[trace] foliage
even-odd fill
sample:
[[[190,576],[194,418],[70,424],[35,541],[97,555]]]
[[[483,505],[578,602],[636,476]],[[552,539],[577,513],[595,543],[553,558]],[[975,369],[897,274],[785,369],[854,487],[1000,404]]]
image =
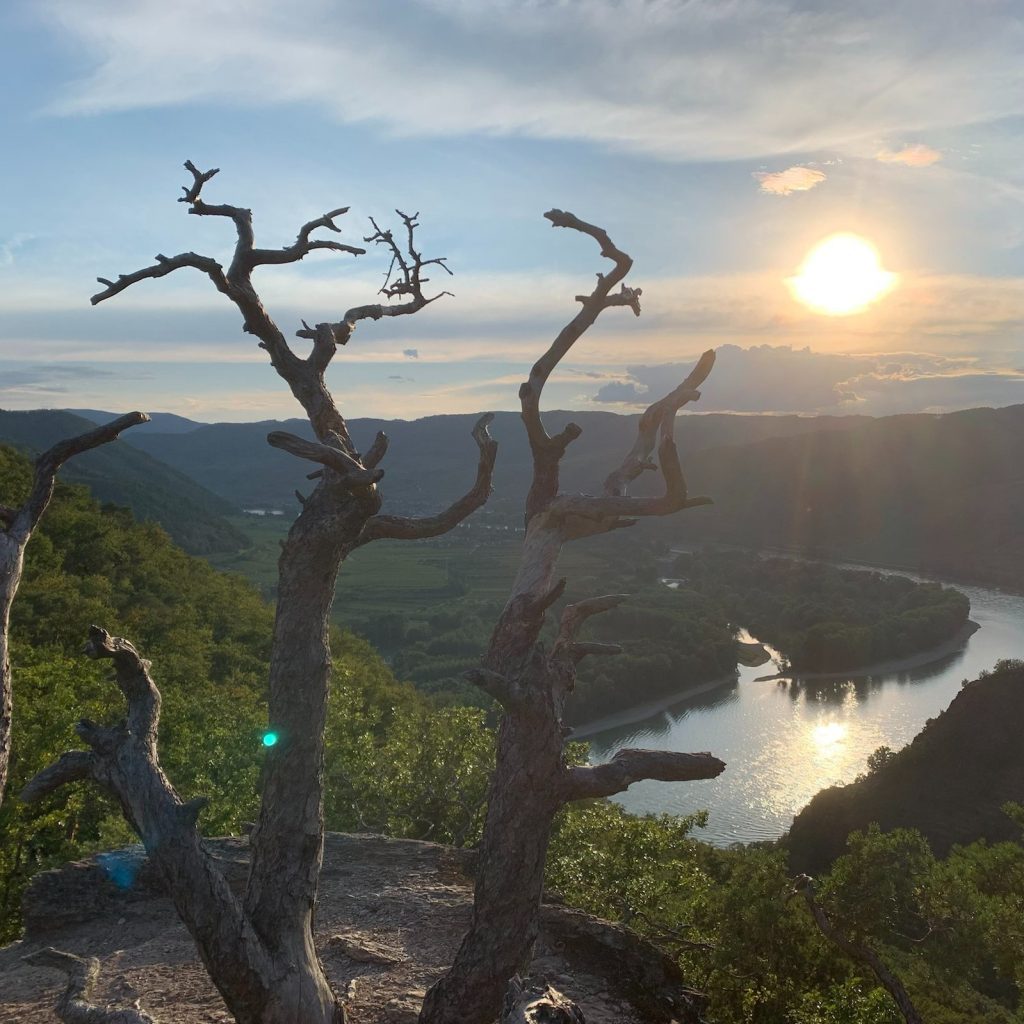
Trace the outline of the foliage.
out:
[[[738,551],[680,555],[673,570],[697,596],[720,605],[724,613],[785,655],[793,669],[808,672],[841,672],[913,654],[950,639],[966,623],[971,604],[962,592],[933,583],[918,583],[902,576],[836,568],[828,564],[762,557]]]
[[[17,935],[20,893],[33,873],[96,849],[131,841],[119,812],[95,786],[72,786],[30,808],[15,799],[20,786],[64,751],[80,746],[72,727],[80,716],[109,721],[123,714],[119,695],[99,666],[80,656],[88,626],[95,622],[131,638],[151,661],[162,693],[161,754],[163,765],[184,799],[203,794],[212,798],[200,822],[207,834],[238,833],[254,815],[266,712],[263,703],[273,611],[248,582],[221,573],[176,548],[158,526],[136,524],[126,510],[97,505],[82,487],[60,485],[48,513],[28,546],[24,579],[12,614],[15,710],[10,796],[0,809],[0,941]],[[327,738],[330,764],[355,766],[351,779],[329,771],[327,799],[328,828],[374,827],[395,834],[465,843],[477,833],[492,739],[475,710],[437,708],[409,687],[398,684],[368,643],[337,630],[333,636],[335,691],[329,714]],[[13,504],[24,494],[30,480],[27,460],[0,445],[0,494]]]

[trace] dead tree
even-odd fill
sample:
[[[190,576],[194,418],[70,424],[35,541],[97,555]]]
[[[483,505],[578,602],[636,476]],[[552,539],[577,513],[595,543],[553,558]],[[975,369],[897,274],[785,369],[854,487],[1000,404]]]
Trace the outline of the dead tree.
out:
[[[53,495],[57,473],[67,459],[114,440],[124,430],[147,421],[149,417],[140,412],[132,412],[96,429],[56,444],[35,460],[33,480],[28,498],[17,508],[0,505],[0,805],[3,800],[7,783],[11,746],[12,710],[12,674],[9,645],[10,611],[21,581],[26,547]]]
[[[647,409],[638,422],[638,438],[620,466],[608,475],[600,497],[559,493],[560,462],[581,428],[571,423],[553,437],[544,428],[540,410],[542,391],[553,370],[605,309],[624,306],[639,316],[641,291],[623,284],[632,262],[601,229],[558,209],[544,214],[553,226],[575,230],[594,239],[614,268],[599,277],[592,293],[575,297],[582,307],[536,363],[520,390],[521,412],[532,452],[533,474],[525,510],[526,534],[518,573],[480,666],[468,676],[504,708],[498,733],[496,770],[492,783],[477,875],[473,919],[450,972],[428,992],[420,1018],[422,1024],[487,1024],[498,1016],[509,979],[526,968],[536,936],[546,856],[553,817],[563,805],[581,799],[612,796],[640,779],[679,781],[711,778],[723,772],[725,764],[708,753],[679,753],[623,749],[608,764],[569,768],[563,752],[567,731],[562,724],[563,707],[574,686],[576,665],[584,656],[616,654],[620,647],[582,641],[578,635],[586,619],[621,603],[623,595],[592,598],[564,608],[556,639],[549,651],[538,641],[547,612],[563,593],[567,581],[555,577],[558,556],[564,543],[633,525],[639,517],[662,516],[709,503],[709,498],[689,496],[673,438],[675,415],[683,405],[700,397],[698,389],[713,368],[714,352],[706,352],[685,382]],[[661,468],[665,491],[658,497],[628,496],[627,486],[645,471]],[[657,449],[657,466],[650,458]]]
[[[445,534],[487,499],[497,449],[483,416],[472,433],[480,452],[475,483],[467,494],[444,512],[424,519],[382,515],[378,487],[388,440],[382,433],[364,454],[356,450],[343,417],[326,386],[325,373],[338,347],[348,342],[358,322],[416,313],[440,296],[424,294],[427,268],[447,269],[443,259],[425,259],[416,248],[417,215],[398,213],[403,225],[401,240],[375,223],[365,242],[382,247],[390,261],[380,302],[350,308],[338,321],[302,326],[296,336],[312,343],[308,355],[298,355],[264,307],[251,279],[254,269],[295,262],[320,249],[360,256],[366,249],[312,236],[319,229],[339,232],[336,221],[348,208],[336,209],[303,225],[295,242],[277,250],[256,247],[250,209],[206,203],[201,192],[217,170],[202,172],[187,161],[192,180],[180,200],[192,215],[220,217],[233,223],[237,239],[229,267],[195,252],[157,256],[153,265],[102,283],[91,303],[101,303],[137,283],[187,268],[200,271],[239,310],[245,332],[255,336],[309,419],[316,441],[275,431],[267,442],[319,466],[310,476],[317,481],[283,543],[269,677],[268,716],[278,741],[266,751],[259,817],[251,837],[251,865],[245,896],[236,898],[204,846],[195,823],[205,801],[182,802],[160,768],[157,745],[160,696],[147,664],[129,642],[94,627],[86,650],[92,657],[111,659],[127,705],[127,723],[109,728],[83,720],[76,730],[89,749],[68,753],[29,784],[24,797],[34,799],[73,779],[91,778],[113,794],[144,844],[227,1007],[241,1024],[338,1024],[345,1019],[314,949],[313,922],[323,845],[324,734],[331,667],[329,621],[340,564],[353,549],[379,538],[417,539]]]

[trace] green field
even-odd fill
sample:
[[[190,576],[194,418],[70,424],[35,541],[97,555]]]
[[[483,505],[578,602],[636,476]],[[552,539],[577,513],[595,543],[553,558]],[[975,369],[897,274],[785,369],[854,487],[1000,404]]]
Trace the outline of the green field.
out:
[[[397,613],[411,620],[431,613],[438,605],[469,598],[475,603],[505,600],[518,563],[522,534],[505,531],[465,528],[445,538],[418,542],[380,541],[355,551],[342,566],[334,615],[336,622],[352,626],[374,616]],[[230,521],[250,539],[250,547],[236,554],[210,556],[209,561],[218,569],[242,575],[254,582],[273,601],[277,578],[277,557],[290,523],[286,517],[268,519],[239,515]],[[602,553],[598,545],[577,544],[566,550],[560,564],[573,589],[585,588],[598,577],[607,579],[609,571],[608,548]]]

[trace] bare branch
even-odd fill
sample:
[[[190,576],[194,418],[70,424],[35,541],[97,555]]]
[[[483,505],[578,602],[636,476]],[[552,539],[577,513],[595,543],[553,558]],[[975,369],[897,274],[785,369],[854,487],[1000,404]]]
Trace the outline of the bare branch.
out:
[[[369,469],[374,468],[382,461],[387,451],[389,442],[387,435],[382,431],[378,432],[373,443],[361,460],[364,466]]]
[[[124,638],[113,636],[103,628],[91,625],[84,653],[91,659],[111,659],[115,668],[115,679],[125,698],[128,706],[128,731],[141,741],[150,745],[155,752],[161,702],[160,693],[149,674],[150,663],[140,657],[134,646]]]
[[[443,512],[434,516],[421,518],[377,515],[368,519],[358,540],[358,546],[383,538],[408,540],[432,537],[447,533],[485,503],[491,492],[491,484],[498,446],[496,441],[489,434],[488,427],[494,416],[489,413],[481,417],[474,426],[472,436],[479,449],[479,456],[476,479],[470,490]]]
[[[577,637],[580,629],[585,621],[592,616],[609,610],[620,605],[628,596],[620,594],[592,598],[566,606],[562,614],[558,633],[552,651],[552,659],[565,654],[574,665],[588,655],[606,656],[621,653],[622,649],[621,645],[578,641]],[[573,677],[569,676],[566,681],[571,685]]]
[[[182,186],[182,191],[186,194],[177,201],[187,203],[191,205],[199,201],[201,191],[206,182],[219,173],[219,167],[201,173],[191,160],[186,160],[184,166],[193,175],[193,185],[189,187]]]
[[[353,307],[346,311],[339,322],[318,324],[312,327],[305,323],[295,336],[323,344],[326,331],[335,345],[346,345],[358,321],[366,319],[377,320],[386,317],[408,315],[416,312],[450,292],[444,291],[429,297],[424,294],[422,286],[430,281],[421,273],[426,266],[437,266],[452,277],[452,272],[447,266],[445,258],[424,259],[415,246],[415,230],[418,225],[418,213],[410,216],[397,209],[406,231],[406,242],[404,248],[397,243],[391,230],[384,230],[371,218],[374,233],[364,238],[365,242],[383,246],[391,253],[391,260],[380,293],[388,299],[407,297],[406,301],[393,304],[374,303]]]
[[[193,252],[186,252],[170,258],[158,253],[155,264],[132,273],[119,275],[116,282],[102,277],[96,279],[106,288],[90,297],[90,303],[94,306],[118,294],[139,281],[163,277],[179,269],[189,267],[199,270],[207,275],[218,290],[230,296],[230,286],[220,263],[209,257],[202,256]]]
[[[870,947],[855,942],[842,933],[830,920],[824,909],[816,899],[813,879],[806,875],[800,875],[794,881],[793,895],[801,893],[821,933],[851,958],[867,966],[874,974],[893,999],[907,1024],[923,1024],[922,1019],[898,976],[893,973]]]
[[[370,486],[383,477],[383,470],[377,469],[367,470],[355,459],[340,448],[307,440],[286,432],[274,431],[267,435],[267,440],[270,445],[301,458],[320,463],[330,468],[340,475],[345,483],[352,486]]]
[[[131,412],[95,429],[57,443],[36,459],[33,486],[28,498],[14,516],[8,533],[20,542],[26,542],[52,497],[56,476],[62,465],[70,458],[116,439],[121,432],[133,426],[149,421],[149,416],[141,412]]]
[[[633,447],[620,466],[605,481],[604,490],[606,495],[624,495],[629,484],[644,471],[655,468],[649,457],[656,447],[658,435],[670,434],[672,430],[672,420],[680,408],[689,402],[698,400],[700,396],[699,388],[712,370],[715,360],[715,350],[707,350],[700,358],[694,369],[678,387],[663,398],[649,406],[642,415],[638,424],[638,437]]]
[[[319,228],[325,228],[335,232],[341,232],[334,222],[335,218],[348,212],[349,207],[342,207],[331,211],[307,223],[300,229],[296,242],[289,246],[278,249],[253,249],[250,256],[251,266],[282,264],[297,262],[310,252],[316,250],[326,250],[344,252],[354,255],[362,255],[366,253],[366,249],[329,240],[310,240],[310,233]]]
[[[555,437],[550,436],[543,425],[540,409],[542,391],[553,370],[604,309],[614,306],[628,305],[638,316],[640,289],[623,288],[616,296],[611,291],[622,282],[632,265],[632,259],[616,247],[604,230],[581,220],[570,213],[553,209],[543,215],[556,227],[570,228],[593,237],[599,244],[601,255],[615,263],[609,275],[599,274],[592,294],[575,296],[583,306],[573,319],[562,329],[549,348],[534,365],[527,380],[520,388],[521,415],[527,430],[534,462],[533,480],[526,504],[526,522],[553,499],[558,490],[559,463],[567,447],[582,432],[577,424],[571,422]]]
[[[56,1014],[64,1024],[155,1024],[154,1018],[139,1008],[104,1008],[90,1002],[89,998],[99,976],[100,966],[98,959],[92,957],[85,959],[66,952],[59,951],[52,947],[45,947],[22,958],[24,962],[34,966],[51,968],[63,972],[67,977],[66,988],[57,1001]]]
[[[725,763],[707,752],[689,753],[623,748],[610,761],[600,765],[569,768],[566,774],[566,802],[597,797],[607,797],[623,791],[635,782],[647,779],[674,782],[716,778],[726,767]]]
[[[94,754],[83,751],[71,751],[62,754],[58,761],[36,774],[24,787],[19,795],[19,799],[26,804],[36,802],[66,784],[88,778],[94,764]]]

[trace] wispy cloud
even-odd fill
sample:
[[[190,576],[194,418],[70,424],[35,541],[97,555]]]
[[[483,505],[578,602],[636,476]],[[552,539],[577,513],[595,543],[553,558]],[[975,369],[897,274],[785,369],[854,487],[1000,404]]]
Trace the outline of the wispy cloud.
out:
[[[940,151],[925,144],[906,145],[898,150],[882,149],[876,155],[876,160],[885,163],[897,163],[912,167],[925,167],[930,166],[942,159],[943,155]]]
[[[753,177],[760,182],[759,191],[769,194],[784,196],[800,191],[808,191],[826,180],[827,176],[824,172],[807,167],[796,165],[779,172],[754,172]]]
[[[399,0],[386,4],[338,4],[323,0],[239,0],[211,3],[206,0],[40,0],[35,9],[91,58],[93,68],[63,89],[50,112],[76,115],[201,103],[259,106],[301,103],[319,106],[340,122],[374,122],[404,135],[518,134],[539,138],[584,139],[671,159],[729,159],[857,147],[869,139],[992,120],[1024,113],[1024,25],[1009,3],[964,4],[959,0],[872,0],[856,5],[707,0],[566,0],[556,4],[522,0]],[[924,19],[929,25],[926,45],[920,30]]]

